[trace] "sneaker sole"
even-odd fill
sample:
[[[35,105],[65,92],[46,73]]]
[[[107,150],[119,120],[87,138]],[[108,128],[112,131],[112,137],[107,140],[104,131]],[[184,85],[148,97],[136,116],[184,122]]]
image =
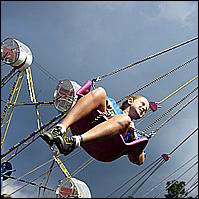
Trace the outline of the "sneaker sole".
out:
[[[65,155],[65,156],[69,154],[69,153],[64,151],[63,148],[64,143],[62,142],[61,138],[57,137],[54,139],[54,141],[56,145],[59,150],[60,153]]]
[[[53,145],[53,140],[50,139],[48,135],[44,134],[43,134],[39,136],[41,137],[41,138],[51,146]]]

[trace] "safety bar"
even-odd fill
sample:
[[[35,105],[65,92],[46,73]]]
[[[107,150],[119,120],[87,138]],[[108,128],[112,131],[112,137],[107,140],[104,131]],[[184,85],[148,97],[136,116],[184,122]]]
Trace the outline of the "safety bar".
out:
[[[87,80],[87,81],[76,93],[77,95],[82,96],[83,96],[85,92],[89,90],[89,92],[92,85],[92,81],[91,80]]]

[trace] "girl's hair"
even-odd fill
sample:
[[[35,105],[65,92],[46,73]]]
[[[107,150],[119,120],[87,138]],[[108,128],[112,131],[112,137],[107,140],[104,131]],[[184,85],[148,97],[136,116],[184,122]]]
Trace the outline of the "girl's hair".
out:
[[[126,97],[126,99],[124,100],[119,108],[123,110],[125,109],[128,104],[128,99],[131,98],[134,100],[138,99],[143,97],[144,96],[135,95],[131,96]]]

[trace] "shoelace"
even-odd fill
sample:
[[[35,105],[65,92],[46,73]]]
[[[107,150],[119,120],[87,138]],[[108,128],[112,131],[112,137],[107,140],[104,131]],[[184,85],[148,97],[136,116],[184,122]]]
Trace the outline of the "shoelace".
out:
[[[100,114],[96,116],[92,122],[92,123],[96,123],[97,122],[102,118],[104,117],[104,116],[108,118],[114,115],[113,110],[114,109],[107,109],[105,112],[101,112],[100,110]]]
[[[65,137],[64,135],[64,139],[63,137],[64,141],[68,144],[72,144],[70,145],[75,144],[75,139],[72,137]]]
[[[61,127],[57,126],[53,129],[52,134],[54,136],[56,136],[61,134]]]

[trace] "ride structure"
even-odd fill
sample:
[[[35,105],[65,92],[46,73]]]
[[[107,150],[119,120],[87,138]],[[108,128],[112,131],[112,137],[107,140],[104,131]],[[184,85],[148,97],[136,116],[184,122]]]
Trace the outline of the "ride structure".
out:
[[[6,138],[11,121],[13,115],[14,109],[17,105],[31,105],[35,106],[36,115],[38,132],[41,134],[44,130],[40,117],[40,113],[38,107],[40,105],[52,105],[52,102],[37,102],[35,93],[31,71],[32,58],[32,54],[29,48],[24,44],[20,41],[14,38],[6,38],[1,44],[1,53],[2,61],[6,64],[11,66],[14,68],[1,80],[1,89],[16,75],[18,75],[14,83],[11,91],[8,98],[2,114],[1,121],[1,131],[2,133],[1,146],[2,149]],[[88,186],[83,182],[72,177],[59,157],[59,149],[52,147],[50,148],[54,154],[53,156],[54,160],[58,165],[66,178],[59,185],[56,192],[57,197],[69,197],[90,198],[91,196]],[[16,152],[6,159],[6,155],[1,155],[1,179],[2,183],[9,178],[11,178],[10,176],[13,170],[12,165],[9,161],[14,157],[21,151],[38,138],[35,133],[29,137],[28,135],[22,142],[20,142],[17,147],[15,144],[14,148],[17,148]],[[23,103],[17,102],[25,75],[26,75],[29,94],[30,99],[32,103]],[[44,126],[47,127],[55,121],[52,120]],[[32,141],[27,144],[26,140],[32,137]],[[22,149],[18,149],[21,145],[25,145]],[[62,191],[67,189],[69,191]],[[39,186],[42,187],[42,184]]]

